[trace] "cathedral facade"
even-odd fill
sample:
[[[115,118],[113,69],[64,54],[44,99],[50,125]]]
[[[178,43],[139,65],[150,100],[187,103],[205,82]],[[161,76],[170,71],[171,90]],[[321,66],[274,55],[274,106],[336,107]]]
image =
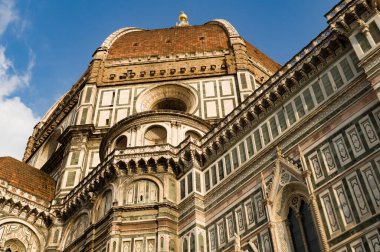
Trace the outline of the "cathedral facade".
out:
[[[228,21],[219,19],[200,25],[189,25],[186,14],[181,13],[176,27],[153,30],[123,28],[112,33],[94,53],[88,69],[64,96],[58,100],[37,125],[28,141],[22,162],[9,157],[0,158],[0,251],[12,252],[17,251],[182,252],[250,251],[301,252],[333,251],[338,252],[380,252],[380,2],[376,0],[342,0],[325,15],[328,25],[323,31],[282,67],[244,39]]]

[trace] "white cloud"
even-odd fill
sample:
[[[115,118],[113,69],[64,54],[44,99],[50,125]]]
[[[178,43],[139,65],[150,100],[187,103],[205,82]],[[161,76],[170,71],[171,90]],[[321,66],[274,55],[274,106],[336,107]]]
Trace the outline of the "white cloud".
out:
[[[34,125],[39,121],[39,118],[33,114],[32,110],[26,105],[22,101],[20,97],[12,96],[15,91],[28,86],[31,76],[34,63],[34,56],[32,52],[30,52],[30,57],[27,69],[23,72],[19,73],[14,67],[12,61],[6,57],[4,46],[0,45],[0,156],[12,156],[16,158],[21,159],[26,146],[27,141],[33,130]],[[0,36],[2,35],[11,23],[18,19],[17,13],[14,7],[15,0],[0,0]]]
[[[22,159],[28,138],[31,134],[34,126],[38,121],[39,119],[34,116],[31,109],[26,106],[20,99],[19,97],[12,97],[14,98],[4,99],[5,98],[0,99],[0,137],[1,141],[0,146],[0,156],[10,156],[14,157],[18,159]]]
[[[3,34],[9,25],[11,23],[18,19],[18,16],[16,11],[14,7],[16,1],[14,0],[0,0],[0,35]]]

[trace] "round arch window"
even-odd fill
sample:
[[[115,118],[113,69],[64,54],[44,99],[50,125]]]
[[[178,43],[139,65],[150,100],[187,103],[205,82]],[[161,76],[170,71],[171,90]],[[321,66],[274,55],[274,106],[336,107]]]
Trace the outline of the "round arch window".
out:
[[[121,136],[116,140],[115,145],[115,149],[117,149],[118,150],[127,148],[127,140],[128,140],[126,136],[123,135]]]
[[[149,145],[166,144],[167,142],[167,132],[165,128],[157,125],[158,126],[153,126],[149,128],[148,129],[145,133],[144,137],[145,141],[145,145]]]
[[[199,140],[200,140],[202,136],[197,132],[193,130],[190,130],[185,133],[185,138],[189,137],[189,136],[194,139]]]
[[[102,198],[98,205],[97,210],[96,216],[97,216],[96,220],[98,221],[99,220],[106,215],[107,211],[111,209],[112,205],[112,192],[113,191],[109,190],[104,193]]]
[[[88,228],[89,224],[89,217],[87,213],[80,215],[74,222],[68,233],[68,235],[65,244],[65,248],[82,235],[83,235],[85,230]]]
[[[151,181],[147,180],[140,180],[135,182],[134,182],[126,187],[125,186],[124,197],[124,201],[123,199],[124,204],[146,204],[158,202],[158,200],[159,194],[158,196],[159,190],[157,184]]]
[[[61,131],[60,130],[56,130],[52,135],[46,142],[42,152],[39,156],[37,162],[33,165],[37,168],[41,168],[49,159],[56,150],[58,146],[58,138],[60,137],[61,133]]]

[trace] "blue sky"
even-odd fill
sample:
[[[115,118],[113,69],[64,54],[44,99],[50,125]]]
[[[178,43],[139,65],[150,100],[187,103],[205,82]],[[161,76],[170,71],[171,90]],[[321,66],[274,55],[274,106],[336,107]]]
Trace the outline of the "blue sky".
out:
[[[216,18],[224,18],[231,22],[243,37],[282,65],[298,52],[327,26],[324,16],[338,1],[302,0],[234,0],[160,0],[114,0],[110,1],[86,0],[0,0],[0,156],[9,155],[21,158],[28,137],[31,133],[34,126],[54,102],[70,88],[86,69],[91,59],[91,55],[109,34],[120,28],[129,26],[150,29],[154,29],[174,26],[180,11],[185,11],[189,17],[190,24],[201,24]]]

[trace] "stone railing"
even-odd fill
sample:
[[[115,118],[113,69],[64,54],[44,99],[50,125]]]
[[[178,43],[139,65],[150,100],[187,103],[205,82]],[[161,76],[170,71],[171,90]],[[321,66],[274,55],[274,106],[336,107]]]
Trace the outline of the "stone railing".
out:
[[[334,18],[346,7],[351,3],[351,4],[356,1],[354,0],[343,0],[341,1],[333,7],[330,11],[325,14],[325,16],[328,22]]]

